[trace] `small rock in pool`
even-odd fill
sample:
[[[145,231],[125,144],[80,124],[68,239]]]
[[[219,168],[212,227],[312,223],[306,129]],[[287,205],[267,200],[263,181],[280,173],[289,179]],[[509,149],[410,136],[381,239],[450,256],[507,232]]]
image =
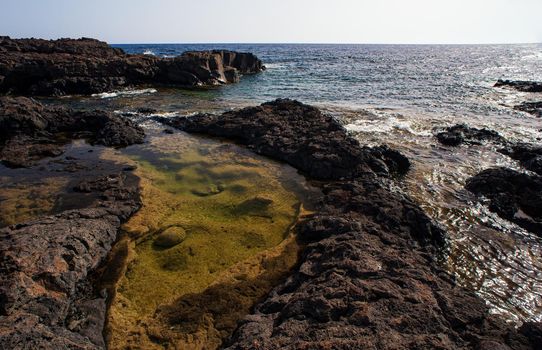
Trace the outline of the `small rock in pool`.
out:
[[[154,245],[163,248],[170,248],[176,246],[186,239],[186,232],[182,227],[174,226],[168,228],[163,231],[156,237],[154,241]]]

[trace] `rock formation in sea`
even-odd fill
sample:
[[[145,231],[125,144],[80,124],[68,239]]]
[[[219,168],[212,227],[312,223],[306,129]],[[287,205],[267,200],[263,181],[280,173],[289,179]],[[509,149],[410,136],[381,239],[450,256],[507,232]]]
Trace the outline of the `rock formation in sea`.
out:
[[[495,83],[494,87],[502,87],[511,88],[523,92],[542,92],[542,83],[538,82],[529,81],[515,80],[500,80]]]
[[[79,184],[75,190],[84,192],[96,198],[94,203],[83,209],[65,211],[57,215],[50,216],[0,229],[0,348],[5,349],[105,349],[103,333],[106,311],[106,294],[93,289],[92,274],[103,262],[116,239],[121,223],[138,210],[140,203],[137,178],[129,173],[118,173]]]
[[[519,172],[511,169],[503,168],[492,168],[481,172],[467,181],[466,188],[470,191],[478,195],[482,195],[489,200],[489,206],[490,210],[528,230],[539,235],[542,235],[542,177]]]
[[[537,117],[542,117],[542,102],[522,102],[522,103],[514,107],[517,110],[525,112],[533,115]]]
[[[144,131],[134,123],[127,119],[106,111],[77,111],[67,108],[45,106],[34,100],[23,97],[16,98],[4,96],[0,98],[0,160],[6,165],[12,167],[27,167],[43,157],[52,156],[57,156],[63,153],[64,144],[71,138],[87,138],[91,143],[115,147],[122,147],[137,143],[142,143],[144,139]]]
[[[229,349],[352,349],[367,348],[390,349],[536,349],[542,330],[540,323],[528,323],[517,329],[490,313],[483,300],[455,283],[452,277],[439,266],[436,258],[446,250],[446,233],[394,185],[394,178],[408,171],[409,163],[400,153],[384,147],[370,148],[360,146],[337,121],[314,108],[292,100],[277,100],[260,106],[216,115],[203,114],[188,118],[158,119],[168,125],[182,130],[226,138],[246,145],[256,152],[288,163],[297,168],[323,190],[324,198],[316,213],[297,225],[298,239],[306,245],[298,266],[287,280],[278,286],[245,318],[225,345]]]
[[[163,58],[147,55],[130,55],[101,41],[84,38],[76,40],[72,39],[62,39],[50,41],[38,39],[12,39],[8,37],[0,37],[0,93],[6,93],[22,95],[47,95],[90,94],[147,84],[158,84],[182,86],[203,86],[216,85],[238,82],[240,75],[258,73],[265,69],[261,61],[253,54],[222,50],[193,52],[187,52],[175,58]]]
[[[526,169],[530,171],[534,172],[542,176],[542,146],[538,145],[529,144],[523,143],[518,143],[516,144],[510,145],[498,151],[509,156],[513,159],[519,161],[522,166]]]
[[[440,143],[450,146],[457,146],[463,144],[474,144],[478,145],[487,142],[493,142],[502,143],[506,141],[501,135],[494,131],[485,128],[481,129],[470,127],[464,124],[457,124],[447,128],[443,131],[436,134],[436,137]]]

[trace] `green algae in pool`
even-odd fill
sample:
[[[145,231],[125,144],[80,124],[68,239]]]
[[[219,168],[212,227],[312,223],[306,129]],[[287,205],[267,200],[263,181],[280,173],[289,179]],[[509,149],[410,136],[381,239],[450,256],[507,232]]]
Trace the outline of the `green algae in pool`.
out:
[[[302,177],[291,168],[255,155],[237,146],[180,134],[153,137],[147,145],[128,148],[126,153],[138,163],[137,175],[141,178],[143,208],[122,227],[132,242],[132,249],[125,273],[118,283],[109,314],[109,348],[125,348],[131,344],[152,348],[160,348],[148,335],[146,329],[159,327],[154,316],[157,310],[186,296],[203,293],[218,280],[227,283],[232,270],[266,251],[276,250],[285,241],[293,224],[297,221],[301,207],[301,189],[306,186]],[[224,336],[197,326],[199,335],[177,335],[183,347],[206,348],[220,345],[217,339]],[[274,259],[285,258],[285,263],[277,265],[284,274],[295,264],[296,249],[288,248],[288,254],[272,254]],[[273,285],[264,285],[254,297],[261,296]],[[259,257],[253,264],[261,263],[266,259]],[[165,232],[170,240],[163,245]]]

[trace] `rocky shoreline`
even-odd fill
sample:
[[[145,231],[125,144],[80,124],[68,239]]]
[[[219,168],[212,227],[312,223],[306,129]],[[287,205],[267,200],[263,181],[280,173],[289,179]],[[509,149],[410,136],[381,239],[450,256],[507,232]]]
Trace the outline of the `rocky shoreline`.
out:
[[[469,290],[457,285],[452,276],[442,268],[439,259],[447,253],[447,233],[396,185],[412,166],[406,156],[386,146],[366,147],[354,139],[339,122],[316,108],[293,100],[281,99],[256,106],[219,114],[199,114],[191,117],[153,118],[169,127],[240,143],[256,153],[286,163],[300,171],[323,195],[313,212],[294,225],[298,245],[287,249],[295,258],[298,246],[303,248],[296,267],[284,278],[284,265],[275,271],[269,266],[270,281],[244,281],[244,296],[238,284],[224,291],[214,285],[200,294],[190,294],[152,316],[165,319],[170,330],[155,329],[150,341],[162,347],[175,347],[175,337],[168,333],[192,320],[213,324],[211,328],[219,331],[223,349],[351,349],[366,348],[389,349],[539,349],[542,342],[542,324],[529,321],[517,329],[492,313],[482,299]],[[106,174],[92,173],[69,190],[85,198],[85,205],[0,229],[0,347],[12,349],[107,349],[106,327],[108,296],[101,279],[112,250],[122,226],[142,205],[140,179],[132,173],[133,166]],[[90,94],[144,85],[207,86],[236,83],[241,75],[257,73],[265,69],[261,61],[252,54],[227,51],[189,52],[175,58],[129,55],[95,39],[62,39],[54,41],[0,37],[0,94],[55,97],[70,94]],[[145,142],[145,131],[131,120],[107,111],[83,111],[45,105],[25,97],[1,96],[0,101],[0,161],[9,168],[31,167],[44,158],[60,156],[71,141],[79,139],[109,147],[122,147]],[[456,125],[435,135],[440,142],[448,146],[477,145],[488,142],[503,146],[501,152],[518,161],[530,174],[506,169],[489,169],[468,180],[466,189],[489,200],[491,210],[531,231],[541,235],[542,151],[536,145],[511,144],[495,131]],[[222,293],[230,293],[228,300],[242,300],[242,310],[226,317],[195,320],[223,310]],[[499,81],[496,86],[513,88],[523,92],[540,92],[540,83]],[[254,203],[269,205],[269,199],[260,199]],[[206,312],[198,312],[203,302]]]
[[[445,246],[445,232],[433,223],[420,209],[401,193],[391,190],[392,176],[407,170],[408,166],[396,166],[403,157],[395,153],[393,160],[358,145],[334,119],[325,117],[316,109],[291,100],[278,100],[261,106],[221,115],[200,115],[189,118],[175,118],[161,121],[183,130],[223,137],[245,144],[255,151],[290,163],[311,178],[318,179],[325,196],[318,213],[298,226],[299,238],[308,244],[297,268],[286,282],[279,286],[243,320],[226,346],[230,349],[256,349],[303,348],[312,349],[335,348],[340,349],[365,347],[387,349],[433,348],[450,349],[467,348],[488,349],[498,348],[525,349],[535,348],[540,341],[540,324],[527,323],[518,331],[490,313],[483,301],[472,293],[456,285],[450,276],[438,267],[435,254]],[[324,170],[331,166],[358,170],[334,176]],[[358,162],[354,167],[347,162],[354,153]],[[323,142],[313,139],[313,133],[321,135]],[[345,149],[334,145],[350,145]],[[308,148],[320,152],[306,152]]]
[[[140,208],[138,178],[128,173],[119,173],[89,181],[85,181],[76,186],[75,190],[95,196],[94,203],[83,209],[65,211],[57,215],[46,217],[0,229],[0,346],[6,349],[102,349],[106,346],[102,334],[105,322],[107,293],[95,290],[91,277],[104,261],[117,237],[121,224]]]
[[[8,37],[0,37],[0,93],[31,96],[59,96],[75,94],[92,94],[144,85],[169,85],[190,87],[219,85],[238,82],[241,75],[259,73],[265,69],[262,61],[252,54],[221,50],[211,51],[187,52],[180,56],[172,58],[161,58],[148,55],[128,55],[120,49],[110,47],[107,43],[92,39],[84,38],[76,40],[72,39],[47,40],[35,39],[12,39]]]

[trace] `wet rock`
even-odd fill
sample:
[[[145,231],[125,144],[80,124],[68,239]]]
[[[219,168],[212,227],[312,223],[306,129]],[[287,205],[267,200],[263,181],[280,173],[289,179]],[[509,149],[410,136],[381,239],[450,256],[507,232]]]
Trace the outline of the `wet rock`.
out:
[[[201,114],[187,118],[183,117],[165,118],[159,117],[155,119],[169,126],[194,133],[203,133],[214,136],[229,138],[248,145],[255,152],[287,162],[313,178],[320,179],[329,179],[352,178],[365,173],[378,173],[386,176],[406,173],[410,165],[408,159],[398,152],[382,146],[374,148],[360,146],[359,142],[349,136],[345,128],[335,118],[323,114],[316,108],[288,99],[281,99],[261,105],[225,113],[221,115]]]
[[[103,111],[77,111],[60,107],[49,107],[28,98],[20,97],[16,98],[4,96],[0,98],[0,158],[6,165],[14,167],[26,167],[32,165],[35,161],[47,156],[57,156],[63,153],[63,144],[70,138],[88,138],[92,143],[115,147],[123,147],[144,141],[144,131],[133,122],[111,113]]]
[[[520,226],[534,233],[542,235],[542,177],[518,172],[507,168],[492,168],[484,171],[471,178],[467,181],[466,188],[470,191],[479,196],[483,196],[489,200],[489,209],[505,219],[516,223]]]
[[[93,290],[90,277],[104,260],[116,238],[121,223],[140,207],[137,181],[127,181],[116,181],[114,185],[93,185],[88,191],[98,191],[97,195],[108,200],[102,200],[89,208],[69,211],[1,229],[0,236],[0,347],[4,349],[104,349],[105,345],[102,333],[105,321],[106,295]],[[104,179],[97,179],[94,183],[110,183],[109,179],[122,175],[112,175]],[[106,193],[101,193],[104,188]]]
[[[505,87],[514,89],[523,92],[542,92],[542,83],[538,82],[526,81],[502,80],[498,80],[494,87]]]
[[[515,145],[509,146],[498,151],[500,152],[511,157],[511,158],[519,161],[523,167],[540,175],[542,175],[542,147],[540,146],[529,144],[520,143]]]
[[[63,39],[50,41],[38,39],[12,39],[8,37],[0,37],[0,93],[8,93],[26,95],[45,95],[90,94],[104,92],[144,84],[161,84],[191,86],[214,85],[237,82],[242,74],[258,73],[265,69],[261,61],[253,54],[228,51],[215,51],[187,52],[175,58],[163,58],[147,55],[129,55],[100,41],[92,39]]]
[[[170,248],[175,246],[181,243],[186,237],[186,232],[182,227],[174,226],[166,229],[156,236],[154,241],[154,245],[163,248]]]
[[[542,118],[542,102],[524,102],[514,107],[514,109],[528,113],[540,118],[541,116]]]
[[[436,137],[440,143],[450,146],[458,146],[462,144],[479,145],[485,142],[506,143],[505,139],[500,134],[495,131],[484,128],[480,129],[470,127],[464,124],[458,124],[451,127],[446,128],[445,131],[438,133]]]

